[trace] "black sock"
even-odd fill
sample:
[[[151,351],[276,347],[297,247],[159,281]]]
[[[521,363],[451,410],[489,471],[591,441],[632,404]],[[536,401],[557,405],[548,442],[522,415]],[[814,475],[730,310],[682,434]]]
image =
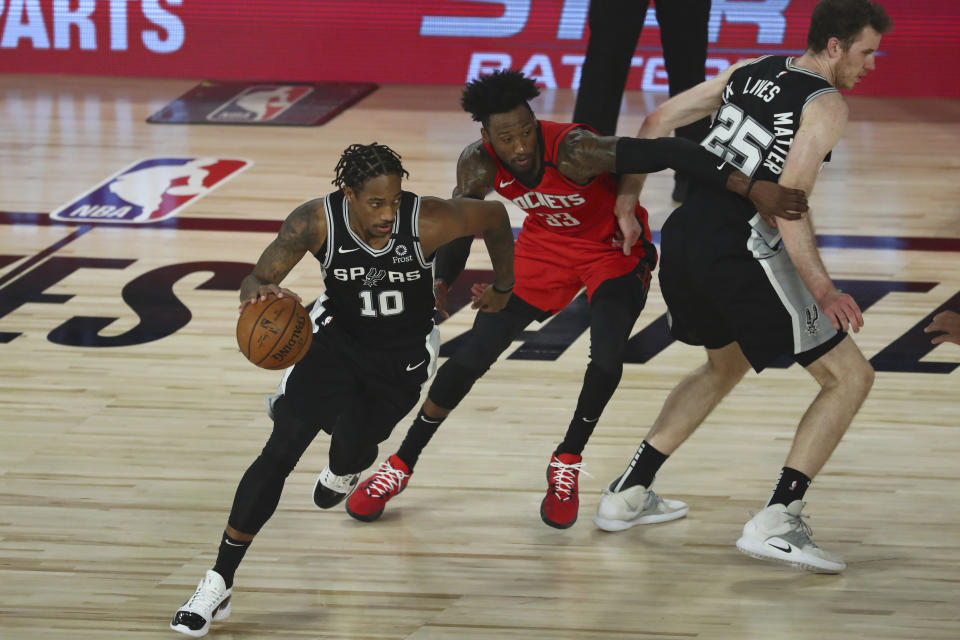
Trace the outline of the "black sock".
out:
[[[420,455],[445,418],[431,418],[421,409],[418,413],[402,443],[396,455],[407,464],[409,471],[412,472]]]
[[[795,469],[787,467],[783,467],[776,487],[767,505],[779,504],[788,505],[796,500],[802,500],[807,489],[811,483],[811,479],[801,472]]]
[[[639,485],[643,486],[649,489],[658,470],[669,456],[662,453],[644,440],[638,450],[627,469],[621,477],[613,481],[609,488],[613,491],[621,491]]]
[[[587,367],[574,416],[569,425],[563,440],[557,448],[557,454],[563,453],[581,455],[606,405],[615,391],[620,379],[620,372],[611,373],[591,361]]]
[[[563,440],[559,445],[556,451],[557,455],[565,453],[568,454],[581,455],[598,422],[599,416],[592,417],[580,415],[579,410],[573,417]]]
[[[243,542],[232,538],[225,531],[221,541],[216,563],[212,569],[223,577],[227,588],[232,588],[235,573],[246,552],[252,541]]]

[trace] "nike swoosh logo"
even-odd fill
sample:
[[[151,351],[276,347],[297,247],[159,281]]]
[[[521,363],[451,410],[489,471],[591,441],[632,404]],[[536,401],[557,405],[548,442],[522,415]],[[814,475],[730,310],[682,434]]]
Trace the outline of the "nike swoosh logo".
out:
[[[409,365],[406,366],[406,369],[408,372],[416,369],[420,366],[424,364],[427,360],[424,360],[419,363],[413,366]]]
[[[338,247],[338,252],[342,254],[347,253],[353,252],[359,250],[359,248],[345,249],[342,247]]]
[[[517,179],[513,179],[512,181],[506,182],[501,181],[499,184],[499,188],[503,188],[515,182],[516,180]]]
[[[240,547],[245,546],[242,544],[236,544],[232,542],[229,540],[225,539],[224,541],[227,545],[236,547]]]
[[[723,162],[715,168],[718,170],[720,170],[725,166],[726,162]]]
[[[776,545],[771,542],[768,542],[769,546],[786,553],[791,553],[793,548],[789,545],[785,548]]]
[[[583,422],[589,423],[593,423],[598,421],[599,418],[589,419],[588,419],[584,417],[582,418],[581,418]]]

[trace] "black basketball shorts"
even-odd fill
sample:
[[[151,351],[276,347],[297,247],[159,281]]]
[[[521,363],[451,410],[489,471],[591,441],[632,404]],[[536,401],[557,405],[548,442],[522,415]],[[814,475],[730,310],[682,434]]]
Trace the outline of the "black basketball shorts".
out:
[[[367,443],[376,444],[388,438],[396,424],[417,405],[423,384],[435,373],[440,343],[439,331],[434,327],[432,332],[424,336],[422,342],[399,348],[393,345],[362,344],[333,324],[317,328],[308,354],[299,362],[284,372],[278,391],[286,396],[297,416],[331,434],[349,430],[354,440],[360,432]]]
[[[668,306],[671,335],[688,344],[719,348],[736,341],[757,373],[782,355],[789,355],[806,367],[841,341],[845,334],[836,330],[820,309],[795,268],[775,228],[768,226],[757,214],[750,224],[713,220],[711,224],[703,224],[704,212],[694,212],[684,205],[669,217],[662,230],[660,281],[662,293]]]

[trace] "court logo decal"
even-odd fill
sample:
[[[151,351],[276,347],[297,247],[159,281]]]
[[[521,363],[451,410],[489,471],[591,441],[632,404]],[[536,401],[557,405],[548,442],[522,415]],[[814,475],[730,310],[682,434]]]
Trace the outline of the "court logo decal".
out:
[[[210,122],[255,123],[270,121],[289,109],[297,102],[313,92],[312,87],[299,85],[258,85],[247,88],[216,109],[205,117]]]
[[[159,158],[140,160],[111,176],[71,202],[60,207],[50,214],[55,220],[91,223],[117,223],[140,224],[151,223],[171,218],[184,208],[252,165],[248,160],[207,157],[191,158]]]

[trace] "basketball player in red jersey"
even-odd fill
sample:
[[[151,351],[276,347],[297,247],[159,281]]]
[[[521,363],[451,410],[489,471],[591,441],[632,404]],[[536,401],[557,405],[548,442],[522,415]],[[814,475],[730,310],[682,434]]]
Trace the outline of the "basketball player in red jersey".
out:
[[[388,500],[406,486],[414,464],[439,424],[530,322],[545,319],[564,308],[585,285],[590,304],[591,353],[577,407],[563,442],[552,454],[547,471],[548,489],[541,507],[541,519],[550,526],[564,529],[576,522],[578,507],[577,478],[582,465],[581,454],[605,406],[619,384],[626,342],[646,299],[651,273],[657,260],[644,208],[636,206],[631,215],[615,218],[613,209],[621,187],[615,174],[645,173],[669,167],[687,172],[712,184],[749,197],[761,212],[793,218],[807,208],[804,193],[780,188],[772,182],[754,183],[694,143],[678,138],[643,140],[599,136],[586,126],[538,121],[527,102],[539,94],[535,82],[516,71],[500,71],[465,85],[461,106],[482,124],[482,139],[466,147],[458,161],[456,196],[481,199],[493,189],[528,213],[515,246],[515,287],[493,287],[499,293],[514,292],[503,311],[477,314],[472,333],[463,346],[440,369],[423,406],[397,454],[389,457],[348,499],[347,510],[354,517],[368,522],[379,518]],[[437,259],[460,268],[439,266],[436,273],[449,283],[462,267],[471,237],[439,249]],[[682,502],[661,501],[651,506],[669,519],[684,516],[687,508]],[[621,196],[636,202],[637,192],[625,183]],[[622,250],[615,245],[622,235]]]

